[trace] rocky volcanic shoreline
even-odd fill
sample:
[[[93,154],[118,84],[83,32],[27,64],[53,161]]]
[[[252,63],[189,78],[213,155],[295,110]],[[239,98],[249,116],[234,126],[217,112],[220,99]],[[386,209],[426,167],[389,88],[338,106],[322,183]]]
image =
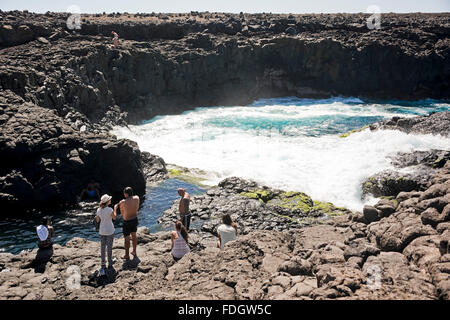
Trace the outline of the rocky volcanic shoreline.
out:
[[[98,276],[99,256],[99,243],[75,238],[62,247],[55,244],[53,256],[48,260],[33,262],[36,252],[23,252],[18,255],[0,253],[0,299],[293,299],[450,299],[450,220],[450,161],[430,181],[430,187],[422,192],[401,192],[394,200],[382,200],[371,210],[367,210],[364,215],[346,214],[313,226],[282,231],[268,230],[253,230],[230,243],[221,251],[215,247],[216,239],[210,232],[192,231],[190,241],[194,249],[175,264],[170,255],[170,232],[150,234],[145,227],[139,229],[138,259],[122,263],[119,257],[123,251],[122,239],[115,239],[113,253],[117,261],[104,278]],[[222,184],[229,186],[243,186],[243,181],[232,180]]]
[[[147,183],[167,179],[169,173],[162,158],[139,150],[136,143],[108,134],[112,126],[139,122],[157,115],[179,113],[198,106],[247,104],[257,98],[287,96],[320,97],[343,95],[383,99],[449,99],[450,80],[449,46],[450,14],[383,14],[382,30],[369,30],[365,24],[367,14],[299,15],[193,13],[189,14],[113,14],[81,15],[81,29],[71,30],[66,26],[67,13],[0,12],[0,147],[2,158],[0,169],[0,201],[3,216],[77,206],[77,196],[92,178],[105,187],[101,189],[119,199],[124,185],[131,185],[142,197]],[[151,234],[144,228],[140,229],[139,259],[124,264],[118,258],[114,270],[105,277],[98,277],[99,243],[76,238],[63,246],[56,245],[50,261],[33,261],[37,251],[0,255],[0,299],[403,299],[450,299],[449,241],[450,237],[450,172],[449,149],[396,155],[392,160],[397,171],[380,173],[362,184],[363,193],[385,197],[374,206],[366,206],[361,214],[311,199],[303,193],[274,189],[237,178],[228,178],[202,195],[193,197],[193,220],[206,221],[201,230],[192,232],[193,251],[175,265],[170,256],[170,235],[166,232]],[[428,133],[449,136],[450,111],[428,116],[409,118],[395,118],[371,126],[371,130],[395,129],[410,133]],[[241,235],[222,252],[215,248],[217,220],[226,211],[240,224]],[[176,202],[159,221],[169,225],[175,216]],[[120,46],[113,49],[110,36],[112,29],[120,34]],[[120,257],[122,239],[115,239],[114,257]],[[400,169],[413,167],[415,173],[407,177]],[[81,287],[75,288],[67,283],[79,283]]]

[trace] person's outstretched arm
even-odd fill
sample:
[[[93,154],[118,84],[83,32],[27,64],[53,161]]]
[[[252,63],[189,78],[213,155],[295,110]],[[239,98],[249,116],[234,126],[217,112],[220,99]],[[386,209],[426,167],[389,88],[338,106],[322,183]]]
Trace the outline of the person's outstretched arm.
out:
[[[218,237],[217,246],[219,249],[221,245],[221,240],[220,233],[218,233]]]
[[[173,250],[175,237],[175,234],[172,230],[171,239],[171,252]]]

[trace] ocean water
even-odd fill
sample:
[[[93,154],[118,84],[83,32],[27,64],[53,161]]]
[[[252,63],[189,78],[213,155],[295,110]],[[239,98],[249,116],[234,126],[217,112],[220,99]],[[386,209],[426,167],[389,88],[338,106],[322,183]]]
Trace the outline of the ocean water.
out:
[[[147,193],[140,209],[138,217],[139,221],[139,226],[148,226],[151,232],[155,232],[164,230],[157,222],[164,211],[171,207],[175,199],[179,198],[177,192],[177,188],[181,187],[186,189],[189,193],[193,195],[202,193],[204,190],[198,187],[176,179],[169,179],[159,184],[148,188]],[[99,235],[94,229],[92,221],[94,220],[96,210],[89,211],[77,210],[69,210],[64,212],[44,213],[51,216],[55,232],[54,243],[62,245],[75,237],[85,238],[94,241],[99,241]],[[40,215],[30,219],[11,219],[0,221],[0,252],[10,252],[16,254],[22,251],[37,248],[37,242],[36,228],[40,223]],[[115,236],[119,238],[122,234],[122,218],[119,216],[115,223]],[[194,229],[196,224],[192,224]]]
[[[211,173],[206,184],[212,185],[229,176],[235,176],[253,179],[268,186],[304,192],[316,200],[326,201],[355,210],[361,210],[365,203],[373,203],[375,199],[361,201],[361,183],[368,177],[391,166],[388,156],[396,153],[436,148],[450,150],[450,139],[441,136],[408,134],[391,130],[372,132],[368,129],[353,134],[346,138],[339,138],[340,134],[395,116],[409,117],[450,110],[450,104],[431,100],[410,102],[398,101],[366,101],[356,98],[306,99],[288,97],[277,99],[262,99],[248,106],[222,107],[200,107],[179,115],[158,116],[139,125],[114,128],[113,133],[120,137],[136,141],[141,149],[163,157],[166,162],[186,167],[203,169]]]

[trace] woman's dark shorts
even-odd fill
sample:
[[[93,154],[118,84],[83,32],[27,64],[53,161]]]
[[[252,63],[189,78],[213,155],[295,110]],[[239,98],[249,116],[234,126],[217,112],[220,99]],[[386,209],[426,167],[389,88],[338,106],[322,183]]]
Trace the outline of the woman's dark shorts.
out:
[[[138,221],[137,217],[133,219],[126,221],[124,219],[123,224],[123,233],[124,237],[126,237],[130,235],[132,233],[137,232]]]

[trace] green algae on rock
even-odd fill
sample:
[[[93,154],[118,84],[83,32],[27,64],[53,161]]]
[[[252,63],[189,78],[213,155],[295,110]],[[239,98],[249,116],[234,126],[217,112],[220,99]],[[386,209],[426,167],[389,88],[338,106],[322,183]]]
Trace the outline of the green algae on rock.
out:
[[[255,199],[270,206],[279,207],[286,210],[291,213],[291,216],[281,215],[279,216],[292,218],[292,216],[299,216],[312,214],[314,216],[336,216],[345,214],[350,211],[345,208],[336,207],[330,202],[313,201],[311,197],[304,193],[300,192],[289,191],[280,193],[274,192],[269,189],[255,189],[248,192],[241,192],[240,195],[251,199]]]
[[[179,166],[171,165],[168,169],[169,177],[181,180],[192,184],[201,187],[208,187],[204,182],[208,179],[206,178],[207,172],[199,169],[193,169],[181,167]]]
[[[346,138],[352,134],[358,132],[360,132],[364,130],[369,128],[370,126],[368,125],[366,125],[360,128],[349,131],[340,135],[339,134],[339,138]]]
[[[260,200],[260,201],[265,203],[269,201],[274,198],[275,195],[274,195],[272,191],[264,189],[258,189],[256,190],[250,190],[249,192],[245,192],[239,193],[243,196],[251,199],[255,199]]]

